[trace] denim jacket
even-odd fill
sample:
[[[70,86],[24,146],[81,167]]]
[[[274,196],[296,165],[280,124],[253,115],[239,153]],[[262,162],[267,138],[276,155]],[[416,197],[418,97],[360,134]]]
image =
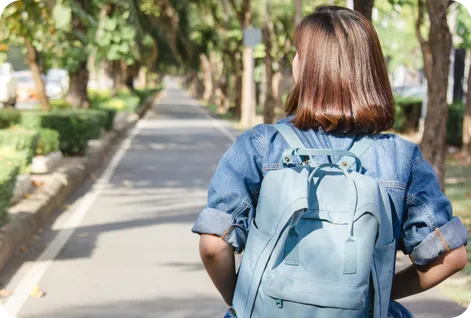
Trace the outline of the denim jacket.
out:
[[[452,206],[449,200],[441,190],[439,182],[431,165],[424,159],[418,146],[392,134],[382,134],[375,143],[361,158],[365,174],[375,178],[388,191],[393,209],[393,218],[394,234],[397,244],[397,248],[410,255],[416,265],[425,265],[444,253],[468,243],[468,231],[459,218],[452,215]],[[241,135],[222,157],[209,187],[208,203],[196,220],[192,231],[201,234],[214,234],[220,236],[239,253],[243,251],[248,233],[248,227],[255,212],[261,183],[265,175],[271,171],[282,168],[281,160],[282,152],[289,146],[275,128],[269,125],[258,125]],[[279,121],[290,124],[307,148],[323,148],[350,149],[356,136],[335,135],[319,130],[299,130],[292,125],[289,117]],[[328,157],[316,157],[312,159],[318,163],[327,162]]]

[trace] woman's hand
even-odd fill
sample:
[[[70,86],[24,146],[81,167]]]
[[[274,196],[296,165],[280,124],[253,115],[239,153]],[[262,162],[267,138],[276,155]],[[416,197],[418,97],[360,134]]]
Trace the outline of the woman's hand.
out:
[[[218,236],[202,234],[200,238],[199,250],[201,258],[206,270],[214,284],[227,304],[231,307],[236,284],[236,277],[234,251],[232,246],[231,246]]]

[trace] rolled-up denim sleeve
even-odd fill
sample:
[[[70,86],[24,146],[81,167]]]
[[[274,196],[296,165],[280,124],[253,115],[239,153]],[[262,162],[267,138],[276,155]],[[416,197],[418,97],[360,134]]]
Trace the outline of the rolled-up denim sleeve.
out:
[[[447,252],[467,244],[468,240],[468,233],[467,229],[458,217],[453,217],[452,205],[450,201],[442,191],[437,177],[433,168],[422,156],[419,149],[417,151],[418,155],[415,159],[410,178],[407,196],[405,215],[403,222],[402,243],[404,253],[409,254],[414,263],[418,265],[427,265],[439,256]]]
[[[255,127],[239,137],[226,152],[221,159],[208,189],[208,204],[200,213],[192,229],[193,233],[217,235],[221,237],[239,253],[243,251],[248,233],[250,221],[254,214],[262,178],[262,171],[264,144],[263,134],[259,131],[260,127]]]

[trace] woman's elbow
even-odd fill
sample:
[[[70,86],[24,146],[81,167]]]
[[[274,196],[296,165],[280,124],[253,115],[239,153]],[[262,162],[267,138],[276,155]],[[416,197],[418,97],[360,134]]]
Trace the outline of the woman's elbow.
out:
[[[203,234],[200,238],[199,250],[202,261],[212,261],[216,260],[223,255],[229,253],[233,253],[233,248],[221,238],[217,236],[211,235],[207,235]]]
[[[454,268],[457,272],[465,268],[467,264],[468,260],[466,246],[462,246],[450,252],[446,255],[446,257],[450,263]]]

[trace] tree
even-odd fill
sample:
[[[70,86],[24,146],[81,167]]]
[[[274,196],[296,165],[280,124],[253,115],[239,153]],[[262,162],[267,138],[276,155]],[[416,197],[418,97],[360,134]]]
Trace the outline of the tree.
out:
[[[444,187],[447,133],[446,126],[448,115],[447,90],[448,86],[448,79],[450,67],[450,55],[452,44],[452,39],[447,20],[447,11],[450,1],[446,0],[430,0],[426,1],[426,5],[430,21],[430,27],[427,41],[421,34],[421,28],[424,18],[425,4],[424,0],[418,0],[419,13],[416,26],[417,28],[417,34],[423,53],[425,74],[428,82],[428,106],[423,137],[420,145],[425,159],[431,163],[435,170],[442,185]]]
[[[70,69],[69,76],[69,90],[66,99],[74,108],[86,108],[90,107],[90,102],[87,90],[89,78],[89,72],[87,67],[88,55],[88,24],[86,20],[91,9],[91,0],[71,0],[71,10],[72,26],[68,38],[75,50],[82,53],[79,55],[75,55],[76,61],[76,66]]]
[[[372,21],[372,15],[374,4],[374,0],[354,0],[354,9],[359,12],[369,20]]]
[[[295,18],[294,18],[296,27],[301,21],[303,16],[303,5],[302,0],[294,0],[294,6]]]
[[[4,41],[11,44],[24,45],[26,49],[26,59],[32,73],[32,76],[38,93],[40,104],[43,110],[51,110],[50,104],[46,94],[45,85],[42,76],[45,70],[43,68],[43,59],[41,55],[42,51],[46,46],[47,38],[55,32],[51,22],[51,14],[50,9],[45,3],[20,0],[12,3],[3,11],[0,28],[2,29],[1,36]]]
[[[263,20],[262,35],[263,41],[265,48],[265,56],[264,63],[266,75],[265,88],[266,98],[265,96],[264,111],[264,123],[268,124],[272,124],[274,120],[274,113],[275,101],[273,93],[273,68],[272,45],[273,37],[274,35],[273,24],[271,20],[271,15],[270,6],[267,0]]]
[[[255,114],[255,108],[253,104],[253,93],[252,89],[253,85],[253,48],[245,45],[242,53],[243,59],[242,91],[241,94],[241,120],[244,125],[252,125],[253,118]],[[240,7],[236,0],[229,0],[238,18],[241,30],[245,30],[252,25],[252,19],[251,0],[242,0]]]

